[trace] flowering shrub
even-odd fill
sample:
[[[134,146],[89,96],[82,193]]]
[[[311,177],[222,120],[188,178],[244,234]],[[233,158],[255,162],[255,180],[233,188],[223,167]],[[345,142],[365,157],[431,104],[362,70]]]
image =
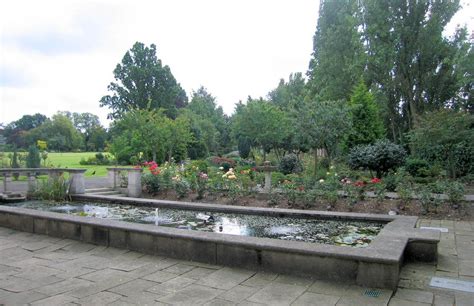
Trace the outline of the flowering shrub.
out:
[[[171,178],[174,183],[174,188],[178,197],[178,198],[182,198],[186,197],[190,190],[190,183],[183,177],[178,174]]]
[[[147,167],[150,172],[152,175],[156,175],[160,174],[160,169],[158,168],[158,164],[154,161],[148,161],[150,162],[145,162],[144,161],[143,166]]]
[[[202,199],[208,187],[208,181],[209,179],[208,174],[207,174],[203,172],[199,172],[199,173],[197,176],[196,186],[196,190],[198,194],[198,199]]]

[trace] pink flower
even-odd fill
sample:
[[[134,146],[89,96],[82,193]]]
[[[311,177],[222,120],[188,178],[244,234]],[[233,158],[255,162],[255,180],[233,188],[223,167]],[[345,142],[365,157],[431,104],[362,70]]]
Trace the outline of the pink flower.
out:
[[[381,182],[382,180],[378,178],[373,178],[371,181],[371,183],[376,184]]]

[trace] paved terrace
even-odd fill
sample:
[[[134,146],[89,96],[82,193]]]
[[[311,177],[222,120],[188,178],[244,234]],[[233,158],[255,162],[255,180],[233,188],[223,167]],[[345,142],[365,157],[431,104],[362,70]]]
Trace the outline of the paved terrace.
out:
[[[474,281],[474,222],[434,221],[422,220],[419,226],[447,227],[449,233],[442,233],[442,240],[439,245],[439,261],[437,266],[410,262],[402,270],[398,291],[380,290],[371,293],[377,297],[366,296],[367,288],[318,280],[203,264],[147,255],[120,249],[93,245],[66,239],[55,238],[0,228],[0,304],[13,305],[30,303],[34,305],[169,305],[367,305],[457,305],[474,305],[474,293],[433,288],[429,286],[430,278],[435,276]]]

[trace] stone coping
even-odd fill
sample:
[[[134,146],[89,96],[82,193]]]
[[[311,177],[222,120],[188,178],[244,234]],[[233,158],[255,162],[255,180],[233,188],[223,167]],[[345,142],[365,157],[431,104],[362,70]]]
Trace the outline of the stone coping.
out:
[[[112,171],[132,171],[143,172],[143,170],[142,168],[138,168],[122,167],[110,167],[106,168],[107,170]]]
[[[75,168],[0,168],[0,174],[4,174],[4,175],[8,174],[19,173],[57,173],[61,172],[78,173],[83,173],[87,171],[87,169]]]

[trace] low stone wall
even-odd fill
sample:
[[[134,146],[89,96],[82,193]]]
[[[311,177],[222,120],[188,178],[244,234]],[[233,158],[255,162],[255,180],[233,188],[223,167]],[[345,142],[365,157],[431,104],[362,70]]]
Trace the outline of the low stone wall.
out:
[[[358,285],[393,289],[397,286],[402,262],[408,257],[429,261],[436,260],[437,245],[440,233],[415,229],[417,217],[394,217],[339,213],[332,216],[335,218],[383,221],[390,221],[367,248],[357,248],[263,238],[250,237],[177,229],[164,227],[69,215],[3,206],[0,210],[0,225],[22,231],[78,240],[95,244],[128,249],[145,253],[213,264],[308,276],[318,279],[326,279],[356,283]],[[211,211],[216,208],[222,211],[222,207],[209,204],[190,204],[174,202],[133,199],[126,201],[122,197],[121,202],[138,205],[145,204],[155,206],[206,210]],[[249,211],[243,212],[243,208],[229,207],[228,211],[250,213],[321,217],[330,218],[330,214],[325,212],[311,212],[254,208]],[[91,200],[90,196],[80,196],[84,199]]]

